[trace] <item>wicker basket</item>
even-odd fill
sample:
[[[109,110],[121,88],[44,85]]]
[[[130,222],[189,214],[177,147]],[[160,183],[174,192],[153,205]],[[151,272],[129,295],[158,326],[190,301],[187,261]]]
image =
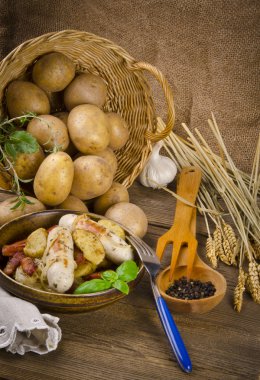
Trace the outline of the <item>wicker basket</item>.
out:
[[[65,54],[76,63],[77,72],[89,72],[100,75],[106,82],[108,87],[108,96],[104,108],[105,112],[116,112],[126,119],[130,132],[130,137],[125,147],[117,152],[118,168],[115,179],[127,187],[131,185],[142,169],[149,155],[153,143],[167,136],[173,128],[174,120],[174,109],[172,92],[166,80],[160,71],[152,65],[142,62],[136,62],[125,50],[108,40],[83,31],[65,30],[59,32],[49,33],[24,42],[7,55],[0,63],[0,76],[1,80],[0,89],[1,105],[0,114],[1,118],[5,117],[5,90],[10,81],[24,77],[31,66],[39,56],[52,51],[58,51]],[[165,128],[161,133],[156,132],[156,116],[150,88],[143,73],[145,69],[158,80],[165,94],[168,114]]]

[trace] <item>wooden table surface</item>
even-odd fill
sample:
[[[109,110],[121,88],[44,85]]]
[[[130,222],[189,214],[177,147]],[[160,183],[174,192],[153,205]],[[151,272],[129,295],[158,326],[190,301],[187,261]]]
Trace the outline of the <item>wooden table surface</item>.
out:
[[[193,364],[192,374],[186,374],[180,369],[170,348],[157,314],[147,274],[130,295],[117,302],[102,309],[82,314],[70,314],[52,313],[60,318],[59,324],[62,330],[62,339],[56,351],[41,356],[33,353],[28,353],[23,356],[7,353],[4,349],[0,350],[0,379],[17,380],[87,379],[126,380],[165,380],[190,378],[203,380],[260,379],[260,351],[259,306],[246,295],[241,314],[234,311],[232,299],[237,277],[237,269],[223,265],[219,265],[218,270],[226,277],[228,289],[224,300],[213,310],[204,314],[180,314],[172,313],[188,350]],[[171,225],[175,208],[175,199],[163,190],[146,189],[136,182],[130,189],[131,201],[142,207],[149,219],[149,230],[144,239],[151,247],[155,247],[157,238]],[[200,255],[205,260],[205,246],[206,232],[203,218],[199,216],[197,229]],[[169,263],[167,255],[162,266]]]

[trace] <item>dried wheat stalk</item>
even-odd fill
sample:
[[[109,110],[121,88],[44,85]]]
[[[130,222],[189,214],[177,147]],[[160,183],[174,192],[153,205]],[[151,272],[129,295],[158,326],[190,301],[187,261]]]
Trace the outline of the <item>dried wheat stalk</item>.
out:
[[[249,292],[255,302],[260,303],[259,265],[257,261],[260,257],[260,213],[257,201],[260,193],[260,134],[258,141],[251,175],[248,175],[237,168],[227,150],[213,114],[212,120],[208,120],[209,126],[215,138],[220,151],[220,155],[215,154],[197,128],[194,135],[185,124],[181,124],[188,136],[187,140],[180,137],[173,132],[164,140],[164,147],[169,156],[175,163],[179,170],[183,167],[192,165],[201,167],[203,178],[197,204],[198,209],[204,216],[208,233],[208,237],[206,245],[206,255],[213,267],[217,267],[217,258],[228,265],[239,266],[238,282],[234,295],[234,306],[237,311],[241,311],[243,299],[243,293],[245,289]],[[233,229],[225,220],[226,213],[231,217],[236,230],[236,235]],[[215,224],[215,229],[212,234],[210,232],[208,218]],[[159,130],[164,128],[163,122],[158,118]],[[221,201],[225,206],[225,210],[221,205]],[[163,188],[175,195],[169,189]]]

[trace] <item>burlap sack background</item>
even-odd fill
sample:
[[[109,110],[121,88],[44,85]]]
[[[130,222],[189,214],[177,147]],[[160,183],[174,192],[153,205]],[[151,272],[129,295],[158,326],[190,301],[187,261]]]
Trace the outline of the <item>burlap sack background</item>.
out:
[[[136,60],[147,61],[160,69],[168,80],[174,92],[177,118],[174,131],[182,134],[181,122],[186,122],[192,130],[197,126],[213,146],[215,141],[208,127],[207,120],[213,111],[229,151],[240,169],[250,172],[259,129],[259,69],[259,1],[249,0],[139,0],[30,0],[0,0],[0,55],[1,59],[19,44],[26,40],[48,32],[70,29],[84,30],[108,39],[127,50]],[[152,81],[151,85],[154,91],[159,116],[164,116],[165,112],[163,97],[159,88]]]

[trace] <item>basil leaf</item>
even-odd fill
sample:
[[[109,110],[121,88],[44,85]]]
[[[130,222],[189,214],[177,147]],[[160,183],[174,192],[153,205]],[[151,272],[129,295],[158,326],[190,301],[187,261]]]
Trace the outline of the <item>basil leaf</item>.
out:
[[[33,136],[29,133],[25,131],[14,131],[9,137],[10,141],[14,142],[18,145],[20,152],[27,153],[33,153],[39,150],[39,145],[35,137]]]
[[[138,272],[138,268],[139,269],[136,263],[132,260],[128,260],[128,261],[123,262],[116,270],[119,279],[128,282],[134,280],[137,276]]]
[[[8,140],[5,144],[5,150],[7,154],[15,158],[17,153],[33,153],[39,150],[39,145],[37,141],[34,136],[33,136],[29,133],[25,131],[15,131],[9,135],[9,139]]]
[[[116,281],[118,279],[118,275],[115,271],[111,270],[106,270],[108,271],[104,271],[101,275],[101,277],[105,280],[112,282]]]
[[[11,157],[15,158],[17,153],[13,145],[14,144],[8,143],[10,142],[5,142],[4,147],[4,149],[7,155]]]
[[[74,290],[74,294],[83,294],[99,292],[111,288],[111,284],[110,282],[103,279],[93,279],[89,281],[87,281],[85,282],[80,285]]]
[[[130,293],[129,292],[129,288],[128,284],[124,281],[117,279],[119,280],[117,280],[112,284],[112,288],[113,287],[117,289],[123,293],[126,294]]]

